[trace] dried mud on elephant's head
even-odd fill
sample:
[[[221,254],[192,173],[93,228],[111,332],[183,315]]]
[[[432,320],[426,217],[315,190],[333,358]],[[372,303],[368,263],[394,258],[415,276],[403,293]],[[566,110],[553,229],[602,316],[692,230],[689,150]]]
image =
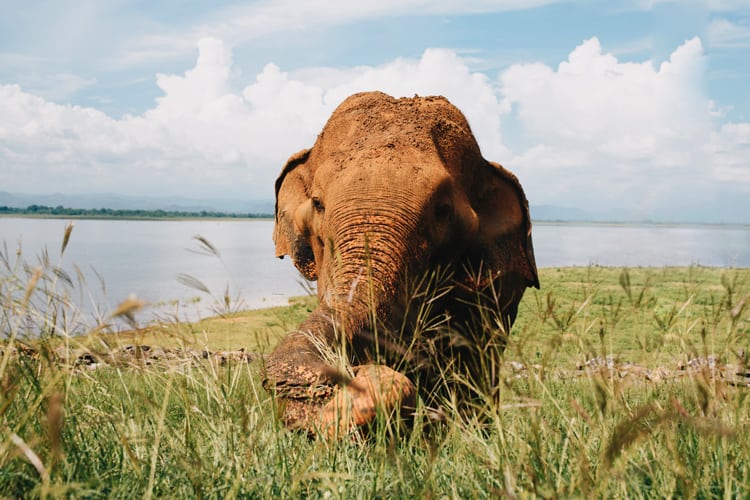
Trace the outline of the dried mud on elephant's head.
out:
[[[468,123],[462,113],[441,96],[405,98],[396,99],[381,93],[366,93],[352,95],[336,109],[319,136],[311,152],[314,160],[335,162],[337,169],[345,169],[363,160],[376,165],[379,170],[385,174],[396,165],[401,165],[405,168],[418,169],[421,161],[433,161],[436,152],[453,175],[469,175],[472,171],[460,168],[461,164],[481,161],[481,153]]]

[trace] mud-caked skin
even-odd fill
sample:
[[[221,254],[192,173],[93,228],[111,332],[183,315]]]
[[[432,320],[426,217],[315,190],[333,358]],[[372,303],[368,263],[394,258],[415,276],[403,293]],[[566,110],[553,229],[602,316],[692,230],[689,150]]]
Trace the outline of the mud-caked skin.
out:
[[[276,209],[274,237],[277,257],[288,255],[305,278],[317,281],[319,305],[296,330],[288,334],[266,359],[264,385],[277,399],[286,425],[324,436],[339,435],[374,418],[375,409],[398,410],[412,405],[416,392],[412,379],[428,394],[434,394],[431,387],[445,370],[467,370],[482,365],[483,347],[493,343],[501,346],[512,324],[525,288],[539,286],[531,239],[531,226],[527,200],[516,177],[498,164],[484,160],[464,115],[443,97],[393,98],[377,91],[349,96],[333,113],[311,149],[298,152],[288,160],[276,182]],[[356,371],[353,379],[345,376],[325,361],[325,349],[345,351]],[[494,329],[476,320],[480,310],[495,313]],[[446,332],[457,332],[465,341],[458,342]],[[420,300],[430,307],[415,307]]]

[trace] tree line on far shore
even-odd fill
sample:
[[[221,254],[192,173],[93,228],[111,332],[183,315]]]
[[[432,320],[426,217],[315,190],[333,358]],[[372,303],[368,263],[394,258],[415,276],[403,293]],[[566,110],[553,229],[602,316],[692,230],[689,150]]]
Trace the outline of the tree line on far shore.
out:
[[[201,210],[197,211],[164,210],[120,209],[101,208],[93,209],[71,208],[60,206],[53,207],[33,204],[25,208],[17,207],[0,206],[0,215],[58,216],[63,217],[120,218],[237,218],[271,218],[273,214],[251,213],[239,213]]]

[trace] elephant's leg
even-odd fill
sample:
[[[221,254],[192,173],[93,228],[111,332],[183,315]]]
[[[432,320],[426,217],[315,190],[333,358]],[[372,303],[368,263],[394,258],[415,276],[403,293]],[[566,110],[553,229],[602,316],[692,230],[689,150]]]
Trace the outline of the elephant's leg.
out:
[[[412,382],[405,376],[383,365],[363,365],[354,368],[356,376],[347,383],[337,386],[317,386],[317,391],[310,385],[306,397],[293,397],[288,394],[277,394],[282,420],[287,428],[306,431],[310,435],[333,439],[342,437],[358,427],[372,423],[376,418],[379,410],[383,415],[393,415],[397,418],[405,417],[414,411],[416,399],[416,390]],[[298,390],[297,395],[305,392]]]
[[[312,434],[329,437],[340,436],[358,426],[369,423],[377,416],[377,408],[388,413],[406,406],[413,407],[416,392],[413,384],[403,375],[382,365],[365,365],[354,368],[355,377],[351,380],[325,361],[321,351],[332,347],[336,343],[330,316],[317,311],[311,314],[298,330],[287,335],[267,358],[265,364],[264,387],[277,398],[282,419],[288,428],[304,430]]]
[[[336,386],[334,369],[325,363],[312,338],[307,334],[298,331],[288,334],[265,360],[263,384],[266,390],[276,398],[283,422],[288,428],[308,430],[315,426],[321,408],[333,396]]]

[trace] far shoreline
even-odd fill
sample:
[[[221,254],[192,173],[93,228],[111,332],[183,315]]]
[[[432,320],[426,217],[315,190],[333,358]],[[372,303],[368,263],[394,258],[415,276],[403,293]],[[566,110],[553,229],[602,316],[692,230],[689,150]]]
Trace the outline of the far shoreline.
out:
[[[0,213],[0,218],[32,219],[41,220],[113,220],[136,221],[268,221],[274,221],[275,217],[271,214],[262,214],[249,216],[231,214],[223,215],[211,215],[203,216],[190,214],[182,215],[108,215],[82,214],[78,215],[58,214],[10,213]],[[631,227],[667,227],[723,228],[750,229],[750,223],[693,222],[657,221],[598,221],[576,220],[532,220],[532,225],[560,226]]]
[[[650,221],[596,221],[574,220],[532,220],[532,225],[558,226],[588,226],[611,227],[653,227],[668,228],[672,227],[677,228],[721,228],[725,229],[729,228],[750,230],[750,223],[737,223],[729,222],[725,223],[717,222],[698,222]]]
[[[151,216],[145,215],[141,216],[117,215],[76,215],[54,214],[24,214],[0,213],[0,218],[14,219],[57,220],[110,220],[114,221],[118,220],[129,221],[225,221],[229,222],[234,221],[274,221],[274,216],[265,214],[257,216],[237,216],[233,215],[221,216],[202,216],[190,215],[180,216],[176,215],[164,216]]]

